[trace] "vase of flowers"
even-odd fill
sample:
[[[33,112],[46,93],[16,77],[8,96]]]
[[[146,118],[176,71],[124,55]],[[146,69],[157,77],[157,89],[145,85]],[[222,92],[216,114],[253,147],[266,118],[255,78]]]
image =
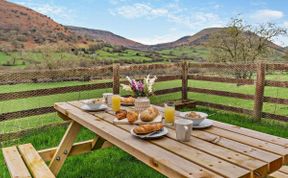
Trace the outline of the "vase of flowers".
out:
[[[150,101],[148,97],[153,95],[154,94],[153,91],[155,82],[157,78],[156,76],[152,77],[149,75],[142,80],[137,81],[134,79],[129,78],[131,77],[126,77],[129,83],[128,85],[124,84],[121,84],[122,89],[126,91],[131,93],[136,99],[135,100],[135,110],[139,112],[140,112],[144,110],[150,106]]]

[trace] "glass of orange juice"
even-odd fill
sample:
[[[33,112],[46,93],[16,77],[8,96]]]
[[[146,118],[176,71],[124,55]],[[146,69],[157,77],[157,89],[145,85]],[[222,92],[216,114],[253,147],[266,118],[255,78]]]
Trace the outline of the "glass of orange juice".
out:
[[[113,95],[112,98],[112,110],[115,112],[120,110],[121,103],[121,99],[119,95]]]
[[[168,125],[172,125],[174,124],[175,116],[175,104],[172,102],[167,102],[169,103],[165,103],[164,108],[164,112],[165,124]]]

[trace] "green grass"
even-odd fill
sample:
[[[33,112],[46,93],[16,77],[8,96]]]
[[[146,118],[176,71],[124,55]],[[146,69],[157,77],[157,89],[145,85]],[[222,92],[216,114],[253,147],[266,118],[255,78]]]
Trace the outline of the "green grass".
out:
[[[112,148],[104,149],[81,155],[69,157],[62,168],[58,177],[70,178],[87,177],[95,178],[110,177],[138,177],[152,177],[159,178],[164,176],[158,173],[125,152],[113,146]],[[200,107],[195,110],[206,112],[210,114],[214,114],[211,119],[224,122],[229,123],[251,129],[286,138],[288,138],[288,124],[275,121],[266,120],[262,120],[262,122],[258,123],[253,122],[249,117],[220,111],[212,110]],[[35,132],[13,141],[3,143],[3,148],[11,145],[17,145],[25,143],[32,143],[37,150],[53,147],[58,145],[65,131],[64,126],[59,128],[53,128],[39,132]],[[86,129],[82,129],[76,141],[82,141],[94,138],[94,134]],[[2,153],[0,153],[0,177],[8,178],[8,171],[4,163]],[[164,97],[160,97],[161,101],[166,101],[171,99],[175,96],[168,95]],[[191,109],[183,109],[183,111],[187,111]]]
[[[67,177],[71,178],[86,177],[140,177],[165,177],[163,176],[120,149],[113,147],[78,156],[69,157],[60,172],[59,177]],[[9,112],[46,106],[50,106],[54,103],[60,101],[68,101],[81,99],[101,97],[103,92],[111,92],[110,88],[101,90],[77,92],[47,96],[36,97],[0,102],[0,113]],[[211,116],[212,119],[256,130],[270,134],[288,138],[288,124],[280,122],[264,119],[258,123],[253,122],[249,116],[240,115],[199,107],[195,110],[206,112],[210,114],[216,114]],[[53,147],[58,145],[65,131],[65,127],[58,127],[31,133],[15,140],[11,140],[6,142],[2,142],[2,147],[27,143],[31,143],[35,146],[37,150]],[[54,112],[50,114],[23,118],[4,122],[0,122],[0,133],[12,132],[24,129],[30,128],[61,121]],[[68,82],[40,83],[0,86],[0,91],[3,93],[22,91],[45,88],[52,88],[62,86],[72,86],[96,82]],[[251,94],[254,93],[254,86],[238,86],[231,84],[197,81],[190,81],[189,86],[212,89]],[[220,97],[191,93],[188,97],[200,100],[237,106],[251,109],[253,103],[242,100],[225,97]],[[179,99],[182,95],[180,93],[169,94],[158,97],[157,96],[151,97],[151,102],[159,104],[169,100]],[[181,80],[175,80],[177,81],[160,82],[156,84],[156,90],[177,87],[181,86]],[[287,98],[287,89],[278,89],[278,91],[271,87],[267,87],[265,95],[270,96],[275,96],[278,92],[278,95]],[[76,141],[83,141],[93,138],[95,134],[83,128]],[[0,177],[3,178],[9,177],[7,169],[4,163],[2,153],[0,153]],[[273,111],[274,105],[265,105],[265,109]],[[283,113],[287,113],[287,109],[278,109],[277,112]],[[272,75],[268,77],[274,79],[279,79],[279,76]],[[284,80],[288,75],[281,75]],[[182,110],[187,112],[187,109]]]
[[[196,47],[186,46],[180,46],[182,47],[177,47],[173,49],[166,49],[159,51],[160,54],[173,56],[176,57],[184,57],[191,58],[200,57],[204,59],[207,59],[208,55],[208,51],[209,52],[207,48],[200,46]]]

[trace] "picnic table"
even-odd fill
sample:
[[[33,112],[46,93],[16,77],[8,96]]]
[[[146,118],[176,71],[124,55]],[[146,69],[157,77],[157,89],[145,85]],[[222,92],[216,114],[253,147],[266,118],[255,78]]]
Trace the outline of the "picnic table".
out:
[[[76,101],[55,103],[54,107],[63,119],[72,120],[50,163],[49,167],[54,174],[57,175],[65,161],[72,147],[74,141],[82,126],[94,132],[97,136],[93,145],[99,148],[105,141],[114,145],[128,153],[157,171],[169,177],[231,177],[265,177],[270,173],[275,171],[288,162],[288,140],[284,138],[274,136],[243,128],[215,121],[213,121],[213,126],[210,128],[192,131],[191,140],[188,142],[180,142],[176,140],[176,134],[173,127],[168,127],[169,133],[165,137],[155,140],[142,140],[131,135],[130,130],[136,126],[130,125],[114,125],[113,121],[115,117],[114,113],[110,110],[98,112],[87,112],[79,109],[87,101]],[[165,108],[156,106],[161,113]]]

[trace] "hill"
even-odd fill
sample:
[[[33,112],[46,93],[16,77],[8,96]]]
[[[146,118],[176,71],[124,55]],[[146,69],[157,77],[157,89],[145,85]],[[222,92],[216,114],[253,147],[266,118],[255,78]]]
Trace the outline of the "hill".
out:
[[[138,49],[145,49],[145,45],[142,44],[125,38],[108,31],[92,29],[78,27],[72,26],[66,26],[66,28],[78,35],[81,36],[83,36],[92,40],[99,40],[104,42],[110,44],[118,46],[122,46],[127,48]]]
[[[68,44],[72,44],[79,41],[83,38],[76,36],[64,26],[54,21],[50,18],[44,15],[22,6],[2,0],[0,0],[0,47],[5,50],[11,50],[25,48],[23,49],[28,49],[37,47],[41,45],[52,43],[57,43],[62,42]]]
[[[179,39],[173,42],[166,43],[154,45],[150,46],[149,49],[154,50],[158,50],[169,49],[178,47],[183,46],[201,46],[206,44],[209,38],[212,34],[222,30],[222,28],[206,28],[208,29],[204,29],[197,33],[191,36],[186,36]]]

